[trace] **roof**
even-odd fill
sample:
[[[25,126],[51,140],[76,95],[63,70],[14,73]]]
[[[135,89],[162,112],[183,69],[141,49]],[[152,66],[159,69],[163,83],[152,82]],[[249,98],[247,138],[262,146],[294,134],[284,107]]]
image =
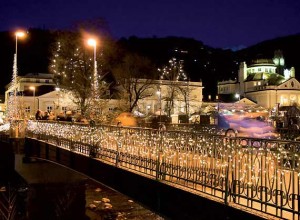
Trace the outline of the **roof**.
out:
[[[269,73],[261,72],[259,73],[250,73],[247,77],[245,81],[253,81],[266,80],[269,86],[270,85],[278,85],[282,83],[284,79],[285,78],[281,75],[274,73]]]
[[[275,66],[275,65],[272,59],[254,59],[256,60],[252,60],[251,65],[250,63],[249,67],[254,66],[263,66],[261,65],[266,66]]]
[[[44,78],[49,79],[47,78],[51,79],[53,78],[53,74],[45,73],[29,73],[23,76],[18,76],[21,78],[33,78],[46,79]]]

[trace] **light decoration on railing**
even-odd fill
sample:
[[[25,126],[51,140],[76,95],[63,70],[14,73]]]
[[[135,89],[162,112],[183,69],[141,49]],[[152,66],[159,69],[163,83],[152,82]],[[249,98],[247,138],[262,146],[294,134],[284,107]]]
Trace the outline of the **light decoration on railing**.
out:
[[[197,187],[197,181],[204,181],[202,174],[205,175],[205,181],[201,184],[217,184],[216,187],[224,190],[224,182],[227,177],[229,182],[236,181],[240,182],[234,187],[239,187],[240,193],[245,197],[249,196],[246,189],[250,188],[251,190],[258,191],[260,186],[266,187],[272,192],[275,190],[286,190],[286,194],[296,193],[299,188],[299,182],[296,181],[299,175],[299,155],[300,143],[296,142],[264,140],[260,140],[245,138],[232,138],[204,133],[199,134],[184,132],[161,132],[154,130],[148,130],[107,126],[93,127],[86,125],[39,122],[28,122],[27,130],[35,134],[43,134],[56,137],[69,139],[83,143],[94,145],[100,148],[113,150],[122,153],[123,157],[120,159],[123,166],[128,166],[132,169],[141,172],[140,164],[134,162],[128,163],[131,157],[158,160],[160,165],[164,163],[169,167],[166,170],[166,180],[171,182],[175,178],[178,184],[183,184],[193,188]],[[180,179],[187,180],[181,183]],[[192,181],[189,186],[188,181]]]

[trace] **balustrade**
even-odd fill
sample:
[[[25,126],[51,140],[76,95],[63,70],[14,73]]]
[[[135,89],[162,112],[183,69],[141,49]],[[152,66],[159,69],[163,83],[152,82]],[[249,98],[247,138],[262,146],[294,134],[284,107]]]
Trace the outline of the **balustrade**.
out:
[[[66,149],[110,163],[114,165],[173,185],[205,195],[214,197],[226,204],[232,204],[249,208],[282,218],[299,219],[300,168],[299,163],[300,142],[279,140],[246,138],[235,137],[231,138],[206,132],[161,131],[149,129],[120,127],[114,126],[90,126],[74,124],[41,122],[30,121],[27,126],[27,136],[37,138]]]

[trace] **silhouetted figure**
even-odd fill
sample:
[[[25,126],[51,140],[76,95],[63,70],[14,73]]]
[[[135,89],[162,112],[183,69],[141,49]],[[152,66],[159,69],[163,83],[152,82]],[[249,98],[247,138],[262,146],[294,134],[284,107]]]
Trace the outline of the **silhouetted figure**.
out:
[[[42,117],[43,120],[48,120],[49,118],[49,113],[47,112],[45,112]]]
[[[42,112],[39,110],[38,109],[35,115],[35,119],[38,120],[42,120],[43,119],[42,116]]]

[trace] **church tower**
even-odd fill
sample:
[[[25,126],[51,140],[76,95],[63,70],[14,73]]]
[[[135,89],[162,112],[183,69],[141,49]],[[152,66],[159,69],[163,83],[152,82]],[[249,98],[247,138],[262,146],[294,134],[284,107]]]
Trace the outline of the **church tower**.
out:
[[[276,67],[277,71],[278,74],[283,75],[284,75],[284,73],[285,61],[281,50],[277,50],[274,52],[274,56],[273,61]]]
[[[243,63],[240,63],[238,75],[238,90],[240,94],[241,95],[245,97],[244,90],[244,81],[246,80],[247,76],[247,66],[246,62],[241,62]]]

